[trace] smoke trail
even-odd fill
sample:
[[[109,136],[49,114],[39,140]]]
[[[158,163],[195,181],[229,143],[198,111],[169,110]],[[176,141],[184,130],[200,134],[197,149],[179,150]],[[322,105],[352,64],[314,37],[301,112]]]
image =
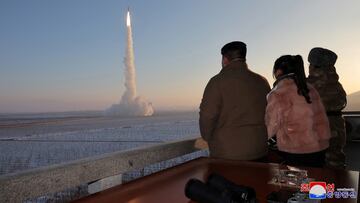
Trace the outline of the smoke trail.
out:
[[[151,116],[154,112],[152,104],[146,101],[139,96],[137,96],[136,87],[136,77],[135,64],[132,34],[130,15],[129,9],[127,15],[126,21],[127,29],[127,40],[126,55],[124,59],[125,69],[125,91],[123,95],[119,104],[115,104],[105,111],[105,115],[116,116]]]
[[[124,59],[125,67],[125,85],[126,89],[125,92],[122,97],[122,101],[125,100],[129,100],[131,101],[135,99],[136,95],[136,76],[135,67],[134,60],[135,62],[134,55],[133,42],[132,35],[132,31],[129,10],[127,13],[127,42],[126,55]]]

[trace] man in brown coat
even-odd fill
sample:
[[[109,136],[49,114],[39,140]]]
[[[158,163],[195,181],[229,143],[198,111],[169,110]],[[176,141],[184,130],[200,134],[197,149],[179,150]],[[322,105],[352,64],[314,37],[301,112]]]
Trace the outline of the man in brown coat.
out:
[[[270,86],[265,78],[249,70],[246,61],[246,43],[235,41],[225,45],[221,50],[222,58],[222,69],[220,73],[211,78],[206,87],[204,93],[200,106],[200,117],[199,122],[201,135],[208,143],[211,157],[239,160],[254,160],[264,158],[267,154],[267,133],[264,119],[266,104],[266,96],[270,90]]]

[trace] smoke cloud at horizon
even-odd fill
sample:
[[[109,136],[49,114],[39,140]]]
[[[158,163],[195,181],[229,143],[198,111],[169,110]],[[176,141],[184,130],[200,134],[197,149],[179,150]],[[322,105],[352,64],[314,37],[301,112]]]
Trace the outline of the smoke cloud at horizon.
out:
[[[133,45],[132,32],[130,20],[130,14],[128,10],[127,17],[127,40],[126,55],[124,59],[125,69],[125,91],[123,95],[119,104],[113,104],[110,108],[105,111],[105,115],[112,116],[151,116],[154,112],[154,110],[151,103],[146,101],[146,100],[139,96],[137,96],[136,83],[136,77],[134,53]]]

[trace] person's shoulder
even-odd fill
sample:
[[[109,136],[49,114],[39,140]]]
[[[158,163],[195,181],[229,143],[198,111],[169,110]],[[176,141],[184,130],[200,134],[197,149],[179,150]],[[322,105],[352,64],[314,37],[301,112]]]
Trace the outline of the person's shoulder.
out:
[[[210,78],[210,81],[215,82],[215,81],[219,81],[222,77],[221,73],[219,73]]]
[[[270,86],[267,79],[263,76],[249,69],[249,71],[248,69],[250,75],[257,80],[270,87]]]
[[[294,91],[294,85],[292,80],[284,79],[280,81],[279,81],[274,88],[273,88],[271,92],[272,92],[278,96],[290,96],[295,92],[297,95],[297,91]]]
[[[269,102],[275,102],[273,101],[279,102],[279,105],[285,106],[289,106],[292,102],[293,101],[298,99],[298,96],[297,89],[292,86],[291,81],[280,81],[270,92],[267,96],[268,103]]]
[[[309,90],[309,94],[311,99],[314,100],[320,100],[320,96],[318,91],[312,84],[308,83],[307,82],[307,86]]]
[[[278,97],[279,95],[278,91],[276,86],[272,89],[271,90],[267,95],[266,97],[268,101],[271,100],[272,100]]]
[[[221,76],[219,72],[218,74],[217,74],[210,78],[209,82],[208,80],[208,85],[215,85],[219,83],[222,77]]]

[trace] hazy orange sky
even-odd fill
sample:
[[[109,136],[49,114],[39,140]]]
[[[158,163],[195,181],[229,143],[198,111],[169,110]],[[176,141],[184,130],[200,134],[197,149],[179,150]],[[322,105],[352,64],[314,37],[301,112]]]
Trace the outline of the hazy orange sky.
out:
[[[102,110],[118,102],[124,90],[123,63],[125,44],[125,16],[128,5],[131,8],[137,73],[138,89],[139,94],[151,101],[156,109],[197,109],[205,86],[209,79],[220,71],[220,49],[225,43],[236,40],[244,41],[248,46],[248,64],[251,69],[265,76],[272,85],[273,81],[271,74],[273,63],[280,56],[286,54],[301,54],[306,62],[309,49],[319,46],[331,49],[339,55],[336,67],[346,91],[350,93],[360,90],[360,63],[357,59],[360,55],[360,1],[315,0],[311,1],[284,1],[280,0],[264,1],[257,0],[249,1],[186,0],[182,1],[111,1],[82,0],[74,1],[42,1],[38,0],[22,1],[0,1],[0,4],[0,86],[0,112],[34,112],[88,110]]]

